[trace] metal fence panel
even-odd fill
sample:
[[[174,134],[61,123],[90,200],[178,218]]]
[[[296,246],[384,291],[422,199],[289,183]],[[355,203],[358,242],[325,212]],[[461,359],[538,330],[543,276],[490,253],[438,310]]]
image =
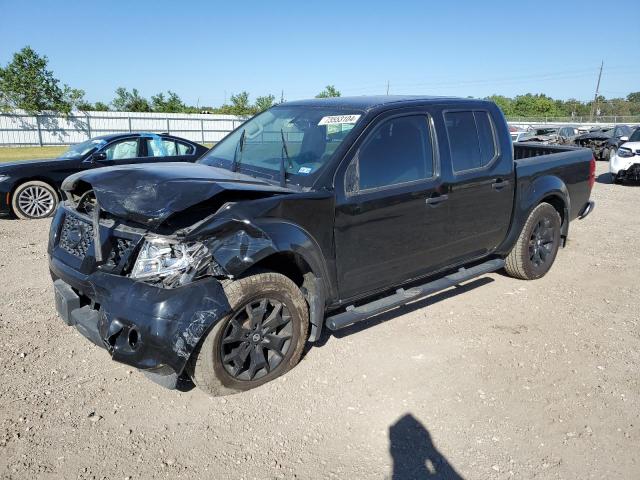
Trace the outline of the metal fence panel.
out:
[[[168,133],[194,141],[204,143],[213,143],[220,140],[244,121],[244,117],[229,115],[191,114],[132,112],[78,112],[67,117],[48,113],[33,116],[17,111],[18,112],[0,114],[0,146],[57,145],[66,145],[80,142],[90,138],[103,135],[132,132]]]

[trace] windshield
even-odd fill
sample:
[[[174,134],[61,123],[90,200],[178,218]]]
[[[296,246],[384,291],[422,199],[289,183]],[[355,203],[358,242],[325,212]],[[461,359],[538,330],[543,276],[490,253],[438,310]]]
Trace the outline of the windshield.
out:
[[[106,141],[102,139],[93,139],[74,145],[70,147],[63,153],[58,157],[60,158],[79,159],[98,148],[102,145],[106,143]]]
[[[325,166],[335,151],[358,122],[362,112],[355,110],[342,110],[334,108],[319,108],[307,106],[278,106],[270,109],[251,119],[221,141],[199,160],[200,163],[232,170],[274,180],[280,180],[280,172],[283,167],[287,183],[303,186],[310,186],[317,173]]]
[[[640,128],[637,128],[630,137],[629,140],[631,142],[640,142]]]

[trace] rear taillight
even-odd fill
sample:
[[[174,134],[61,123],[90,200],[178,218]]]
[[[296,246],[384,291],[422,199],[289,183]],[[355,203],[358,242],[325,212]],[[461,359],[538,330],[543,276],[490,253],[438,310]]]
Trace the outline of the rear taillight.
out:
[[[596,162],[595,157],[592,157],[591,162],[590,160],[589,181],[589,188],[592,189],[595,183],[596,166]]]

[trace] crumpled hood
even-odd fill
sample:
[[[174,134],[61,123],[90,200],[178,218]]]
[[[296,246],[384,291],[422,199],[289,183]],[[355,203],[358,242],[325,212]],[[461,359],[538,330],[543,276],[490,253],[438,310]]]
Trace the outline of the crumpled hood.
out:
[[[124,220],[130,220],[153,228],[158,226],[173,214],[210,199],[226,190],[260,192],[267,194],[280,193],[292,193],[293,190],[276,186],[250,176],[202,164],[177,162],[167,163],[128,165],[109,167],[82,172],[72,175],[65,180],[62,186],[63,191],[72,192],[79,182],[84,182],[90,185],[101,209]]]
[[[576,140],[606,140],[610,139],[613,135],[600,131],[596,131],[594,132],[590,132],[580,135],[579,136],[574,139]]]

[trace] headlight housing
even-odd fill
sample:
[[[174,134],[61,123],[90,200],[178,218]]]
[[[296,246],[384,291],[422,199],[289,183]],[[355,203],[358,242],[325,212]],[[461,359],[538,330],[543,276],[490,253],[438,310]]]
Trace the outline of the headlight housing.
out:
[[[634,156],[634,154],[632,150],[631,149],[623,148],[622,147],[617,150],[617,156],[623,158],[628,158]]]
[[[131,273],[129,277],[151,283],[158,283],[167,288],[172,288],[188,283],[205,270],[211,262],[211,256],[209,250],[200,242],[180,243],[161,238],[148,238],[141,247]]]

